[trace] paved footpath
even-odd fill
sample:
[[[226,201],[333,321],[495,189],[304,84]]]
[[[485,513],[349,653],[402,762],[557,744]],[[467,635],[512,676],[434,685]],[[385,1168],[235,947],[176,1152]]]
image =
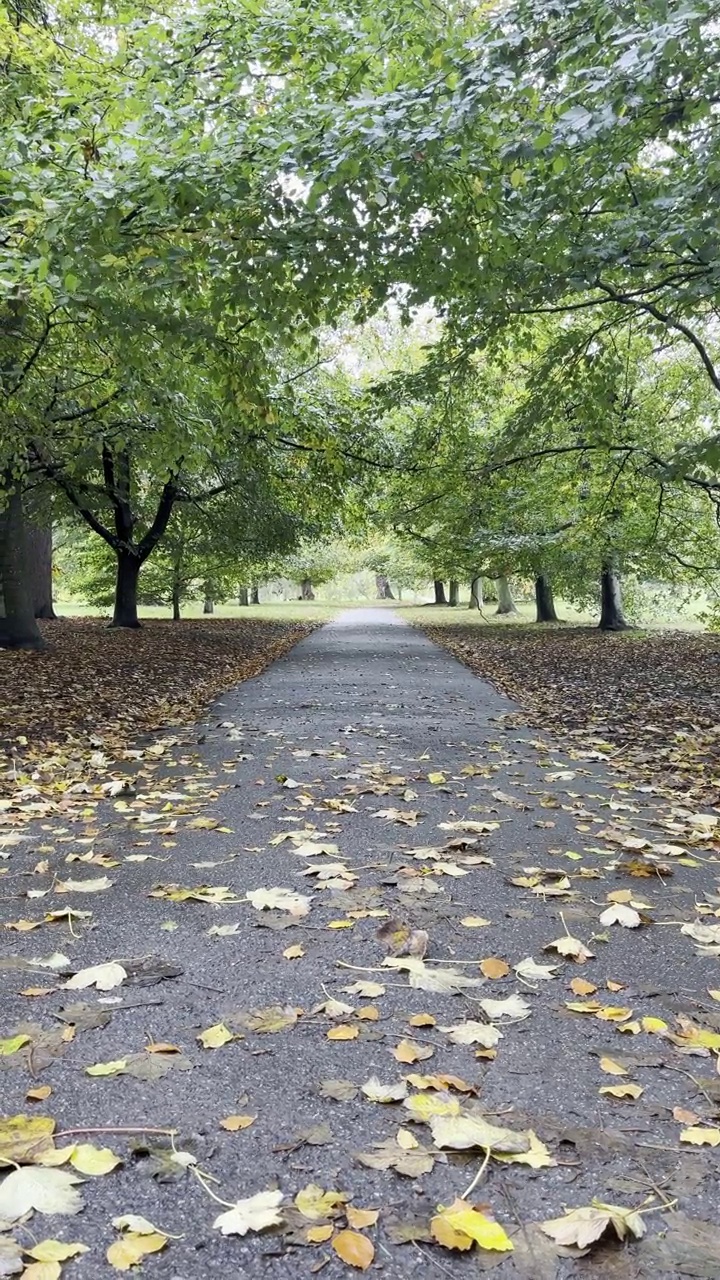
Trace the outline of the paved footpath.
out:
[[[345,1228],[342,1204],[307,1217],[292,1202],[309,1183],[345,1195],[355,1209],[380,1210],[377,1224],[359,1228],[376,1250],[368,1274],[399,1277],[474,1276],[493,1267],[501,1278],[710,1276],[680,1230],[689,1218],[718,1222],[717,1153],[679,1141],[689,1118],[712,1123],[719,1095],[714,1053],[686,1036],[689,1025],[719,1031],[717,959],[679,931],[715,881],[707,847],[664,873],[635,878],[619,869],[626,836],[668,842],[652,798],[620,788],[589,755],[571,758],[518,722],[516,707],[387,609],[350,611],[314,633],[260,676],[229,692],[191,734],[172,733],[150,776],[139,762],[135,794],[108,803],[89,831],[50,822],[31,847],[12,850],[13,884],[45,851],[49,871],[30,882],[51,892],[40,902],[1,901],[5,921],[71,906],[93,917],[3,935],[1,1038],[31,1022],[36,1047],[1,1060],[2,1111],[52,1115],[59,1130],[110,1130],[93,1139],[123,1157],[124,1165],[82,1187],[85,1209],[77,1218],[34,1218],[22,1232],[86,1243],[91,1251],[65,1266],[67,1280],[116,1275],[105,1258],[115,1214],[140,1213],[173,1239],[143,1264],[142,1275],[170,1280],[223,1276],[278,1280],[322,1274],[329,1280],[355,1274],[334,1249],[332,1227]],[[495,1125],[535,1134],[549,1154],[530,1164],[491,1159],[470,1201],[489,1206],[514,1243],[513,1252],[451,1251],[431,1239],[429,1220],[469,1188],[484,1152],[443,1149],[427,1120],[445,1110],[485,1116]],[[536,1224],[594,1199],[646,1209],[647,1238],[625,1250],[601,1245],[580,1259],[562,1254]],[[115,991],[61,990],[33,1000],[18,992],[50,982],[12,967],[17,956],[41,958],[58,949],[68,958],[67,973],[86,966],[151,956],[164,962],[167,976],[127,965],[128,980]],[[226,1238],[212,1224],[223,1211],[208,1194],[232,1202],[275,1188],[283,1192],[284,1228]],[[57,878],[101,876],[104,869],[65,859],[90,849],[114,861],[107,892],[57,894]],[[143,1157],[136,1136],[112,1129],[177,1129],[176,1148],[195,1156],[200,1176],[166,1151]],[[257,909],[245,894],[279,887],[311,898],[307,915]],[[641,904],[639,928],[598,922],[617,890]],[[595,953],[583,964],[544,947],[571,935]],[[222,903],[172,898],[172,886],[213,886]],[[360,1090],[373,1077],[409,1098],[381,1103]],[[416,932],[428,933],[426,963],[414,955],[383,966],[388,952],[422,948]],[[203,1048],[197,1035],[219,1025],[234,1036],[216,1048]],[[89,1077],[87,1065],[124,1062],[135,1070]],[[628,1082],[644,1090],[635,1100],[598,1092]],[[445,1029],[469,1023],[479,1028],[474,1044]],[[27,1103],[26,1091],[42,1084],[53,1088],[45,1102]],[[256,1118],[234,1133],[219,1123],[237,1115]],[[146,1052],[159,1042],[179,1047],[181,1054]],[[416,931],[404,948],[400,924]],[[428,1088],[422,1077],[453,1076]]]

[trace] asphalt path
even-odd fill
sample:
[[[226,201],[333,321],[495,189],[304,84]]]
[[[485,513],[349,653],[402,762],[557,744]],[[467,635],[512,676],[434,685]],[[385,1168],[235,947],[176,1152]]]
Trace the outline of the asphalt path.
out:
[[[149,781],[139,760],[133,794],[106,802],[83,823],[45,822],[27,844],[13,848],[0,906],[5,923],[69,906],[93,917],[2,934],[2,1038],[31,1025],[36,1050],[0,1058],[1,1112],[52,1115],[59,1131],[82,1130],[73,1140],[109,1145],[123,1165],[81,1188],[86,1207],[78,1217],[36,1217],[16,1230],[17,1238],[83,1241],[91,1251],[64,1267],[69,1280],[116,1275],[105,1256],[116,1214],[140,1213],[171,1237],[165,1250],[146,1259],[141,1272],[161,1280],[195,1280],[216,1275],[273,1280],[321,1274],[332,1280],[354,1273],[326,1241],[307,1242],[309,1221],[292,1208],[295,1195],[310,1183],[345,1194],[356,1208],[380,1210],[378,1224],[362,1229],[376,1250],[368,1273],[393,1278],[496,1275],[537,1280],[719,1274],[697,1262],[669,1262],[663,1239],[675,1207],[694,1220],[718,1221],[717,1154],[679,1142],[678,1106],[712,1123],[719,1095],[714,1060],[644,1028],[623,1035],[618,1027],[650,1017],[677,1031],[679,1016],[717,1032],[717,961],[679,931],[715,882],[709,847],[660,875],[634,879],[618,868],[617,834],[668,842],[667,803],[618,783],[590,749],[569,755],[522,722],[515,705],[385,608],[350,611],[310,635],[258,677],[231,690],[192,731],[158,735],[167,745]],[[401,1132],[433,1150],[432,1133],[400,1102],[374,1103],[359,1090],[374,1075],[386,1086],[413,1074],[452,1074],[469,1087],[447,1095],[498,1125],[535,1132],[555,1163],[541,1169],[492,1159],[470,1200],[488,1206],[514,1242],[513,1252],[449,1251],[428,1238],[428,1220],[468,1189],[484,1152],[436,1151],[433,1171],[414,1177],[364,1165],[356,1156]],[[648,1238],[625,1249],[603,1245],[581,1259],[561,1255],[536,1224],[594,1200],[647,1209]],[[409,986],[407,969],[382,965],[392,945],[376,936],[389,919],[428,935],[426,970],[453,968],[480,981],[482,959],[506,961],[507,975],[439,992]],[[130,959],[128,980],[115,990],[54,991],[36,999],[18,993],[54,980],[16,968],[18,958],[43,958],[56,949],[68,958],[64,975],[86,966]],[[284,1228],[227,1238],[212,1226],[221,1206],[277,1187],[283,1192]],[[454,1044],[442,1028],[489,1018],[478,1001],[516,995],[527,1004],[528,1016],[494,1019],[502,1034],[495,1057],[476,1057],[477,1045]],[[107,892],[57,894],[57,877],[103,875],[103,867],[65,864],[68,853],[92,850],[117,862]],[[256,910],[245,894],[280,887],[311,897],[308,915]],[[599,923],[610,893],[630,889],[645,921],[638,929]],[[88,1077],[86,1066],[143,1056],[161,1062],[159,1079],[128,1074]],[[220,904],[150,895],[169,885],[225,887],[231,900]],[[568,934],[585,942],[595,955],[583,965],[544,948]],[[203,1049],[197,1035],[220,1024],[234,1037],[219,1048]],[[600,1095],[599,1089],[632,1081],[645,1091],[636,1100]],[[557,967],[547,980],[513,972],[526,958]],[[405,1064],[391,1053],[405,1039],[432,1056]],[[332,888],[303,871],[341,862]],[[19,903],[9,887],[49,889],[44,899]],[[622,1011],[605,1019],[566,1006],[583,1002]],[[248,1127],[229,1133],[219,1123],[233,1114],[255,1117]],[[337,853],[297,853],[302,840],[337,846]],[[379,997],[346,991],[357,981],[384,984]],[[289,1022],[280,1030],[263,1030],[277,1005]],[[438,849],[463,836],[474,842],[413,857],[414,848]],[[51,1097],[28,1104],[27,1090],[51,1085]],[[173,1147],[198,1161],[190,1170],[172,1159]],[[598,990],[579,996],[569,984],[581,978]],[[163,1158],[142,1155],[142,1144],[168,1147]],[[604,1072],[602,1058],[612,1058],[627,1074]],[[480,833],[441,825],[489,823]],[[159,1042],[182,1052],[147,1054]],[[73,1039],[59,1040],[68,1022],[77,1027]],[[172,1143],[163,1136],[145,1129],[176,1130]],[[337,1101],[327,1081],[343,1081]],[[24,877],[41,859],[47,871]]]

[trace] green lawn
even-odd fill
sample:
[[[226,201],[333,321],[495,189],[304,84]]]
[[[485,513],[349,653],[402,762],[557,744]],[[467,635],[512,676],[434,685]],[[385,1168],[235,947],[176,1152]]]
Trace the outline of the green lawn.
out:
[[[213,615],[203,615],[202,601],[186,601],[181,610],[183,618],[217,617],[222,618],[239,618],[244,620],[261,619],[267,621],[327,621],[344,608],[354,607],[355,602],[303,601],[274,602],[246,607],[241,607],[234,603],[216,604]],[[67,617],[110,616],[110,610],[103,610],[72,599],[59,599],[54,602],[57,615]],[[170,606],[140,606],[138,613],[141,618],[171,618]]]

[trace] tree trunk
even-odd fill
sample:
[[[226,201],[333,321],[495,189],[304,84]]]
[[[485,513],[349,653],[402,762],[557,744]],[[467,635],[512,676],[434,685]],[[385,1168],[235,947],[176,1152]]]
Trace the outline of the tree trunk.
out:
[[[449,585],[449,598],[448,602],[450,606],[455,607],[459,605],[459,582],[455,580],[450,580]]]
[[[606,631],[619,631],[627,629],[629,625],[624,617],[620,581],[611,561],[607,561],[602,564],[601,579],[601,614],[599,629]]]
[[[250,588],[250,605],[259,605],[260,602],[259,597],[259,587],[257,583],[253,583]]]
[[[52,620],[57,619],[53,606],[52,563],[52,527],[50,523],[44,524],[28,521],[26,525],[26,534],[28,553],[28,573],[29,587],[32,597],[35,617]]]
[[[536,577],[535,582],[536,622],[541,623],[555,622],[559,620],[556,613],[551,582],[547,575],[541,574]]]
[[[377,599],[393,599],[395,598],[386,575],[380,573],[375,575]]]
[[[478,575],[471,580],[470,593],[469,609],[474,610],[481,610],[483,606],[483,585],[482,576]]]
[[[174,581],[172,589],[172,621],[181,621],[180,603],[181,605],[180,594],[180,584]]]
[[[398,585],[397,590],[397,598],[400,603],[403,599],[403,587]]]
[[[496,613],[498,615],[508,615],[517,614],[518,611],[512,596],[509,582],[507,576],[501,575],[497,580],[498,606]]]
[[[435,598],[434,603],[437,605],[446,605],[447,603],[445,592],[444,581],[435,579],[434,582],[434,588]]]
[[[27,575],[28,559],[25,524],[20,486],[15,484],[6,495],[6,504],[0,511],[0,647],[31,649],[43,648],[43,640],[36,621],[30,582]]]
[[[248,588],[244,586],[238,588],[238,604],[241,608],[249,605],[249,597]]]
[[[138,555],[124,550],[117,550],[117,569],[114,608],[111,627],[138,629],[141,625],[138,618],[137,607],[138,583],[142,561]]]
[[[205,596],[203,604],[203,615],[209,615],[214,613],[214,603],[213,599],[208,596]]]
[[[310,601],[315,599],[315,595],[312,586],[312,581],[309,577],[302,580],[300,585],[301,589],[301,599],[303,600]]]

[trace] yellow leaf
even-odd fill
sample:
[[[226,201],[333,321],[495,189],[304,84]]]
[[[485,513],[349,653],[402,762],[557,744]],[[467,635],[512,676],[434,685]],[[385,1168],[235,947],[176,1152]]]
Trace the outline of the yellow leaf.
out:
[[[695,1145],[709,1145],[715,1147],[720,1145],[720,1128],[705,1128],[697,1126],[687,1128],[680,1133],[680,1141]]]
[[[30,1041],[30,1036],[26,1034],[19,1034],[6,1039],[0,1039],[0,1057],[13,1055],[21,1048]]]
[[[410,1113],[413,1119],[420,1121],[427,1121],[433,1116],[456,1116],[460,1114],[460,1102],[448,1094],[438,1093],[423,1093],[406,1098],[403,1105]]]
[[[458,1199],[447,1209],[440,1209],[439,1213],[453,1230],[469,1238],[484,1249],[499,1251],[513,1251],[513,1244],[500,1224],[476,1210],[464,1200]],[[435,1218],[431,1222],[431,1229]]]
[[[233,1039],[233,1033],[226,1027],[224,1023],[219,1023],[210,1027],[201,1033],[196,1037],[205,1049],[216,1049],[225,1045]]]
[[[79,1255],[88,1252],[88,1246],[81,1243],[65,1243],[51,1239],[47,1239],[40,1242],[32,1248],[25,1250],[26,1254],[39,1262],[62,1262]]]
[[[530,1149],[526,1152],[508,1153],[493,1151],[493,1158],[503,1163],[514,1163],[523,1164],[536,1169],[556,1166],[556,1162],[545,1145],[537,1136],[534,1131],[530,1130],[526,1132],[530,1143]]]
[[[152,1042],[145,1047],[147,1052],[153,1054],[173,1054],[182,1052],[181,1048],[175,1044],[164,1042]]]
[[[491,923],[489,920],[482,917],[470,915],[461,919],[460,924],[467,928],[478,928],[487,926]]]
[[[441,1245],[446,1248],[464,1251],[472,1248],[473,1238],[451,1224],[445,1213],[439,1213],[430,1220],[430,1229],[432,1237]]]
[[[380,1016],[379,1011],[375,1006],[369,1005],[358,1010],[356,1017],[360,1020],[378,1021]]]
[[[327,926],[328,929],[350,929],[354,927],[354,920],[346,920],[335,920],[330,922]]]
[[[410,1130],[401,1127],[397,1132],[396,1137],[396,1143],[404,1150],[412,1150],[418,1147],[419,1143]]]
[[[347,1200],[347,1194],[333,1190],[324,1191],[318,1184],[311,1183],[300,1190],[295,1197],[294,1203],[302,1215],[312,1220],[319,1220],[332,1215],[336,1212],[339,1206],[344,1205]]]
[[[598,1019],[616,1022],[623,1022],[629,1020],[632,1016],[632,1010],[624,1007],[606,1006],[600,1009],[596,1015]]]
[[[620,1099],[629,1098],[635,1100],[642,1096],[644,1089],[639,1085],[632,1083],[626,1083],[614,1086],[605,1086],[600,1088],[599,1093],[605,1095]]]
[[[596,985],[582,978],[573,978],[569,985],[574,994],[578,996],[582,996],[594,994],[597,990]]]
[[[301,958],[305,955],[305,951],[301,945],[296,944],[286,948],[282,953],[285,958],[291,960]]]
[[[25,1096],[27,1101],[45,1101],[52,1093],[52,1088],[48,1085],[43,1085],[28,1090]]]
[[[371,1264],[375,1254],[374,1246],[368,1238],[359,1233],[352,1230],[347,1229],[337,1233],[332,1242],[332,1247],[339,1257],[349,1265],[364,1272]]]
[[[332,1224],[325,1224],[308,1228],[305,1237],[310,1243],[322,1243],[330,1239],[333,1234],[334,1228]]]
[[[621,1076],[629,1074],[627,1069],[610,1057],[601,1057],[599,1063],[601,1070],[608,1074]]]
[[[359,1029],[348,1024],[340,1024],[328,1030],[327,1034],[327,1038],[334,1041],[338,1040],[343,1041],[356,1039],[359,1035]]]
[[[399,1062],[406,1064],[413,1064],[419,1061],[425,1060],[433,1055],[434,1049],[430,1046],[424,1046],[407,1039],[403,1039],[391,1050],[392,1056]]]
[[[71,1165],[81,1173],[91,1176],[102,1176],[110,1172],[122,1163],[121,1158],[117,1156],[108,1148],[100,1148],[89,1143],[76,1145],[70,1158]]]
[[[348,1205],[345,1211],[349,1226],[354,1229],[360,1229],[370,1226],[374,1226],[377,1222],[380,1210],[370,1210],[358,1208]]]
[[[61,1264],[56,1261],[37,1261],[28,1265],[22,1273],[23,1280],[27,1278],[30,1280],[60,1280],[62,1271]]]
[[[585,1014],[596,1014],[602,1007],[597,1001],[588,1002],[570,1001],[565,1003],[565,1007],[574,1012]]]
[[[230,1132],[235,1132],[246,1129],[252,1125],[257,1117],[249,1115],[231,1115],[220,1121],[220,1127]]]
[[[408,1024],[413,1027],[436,1026],[436,1020],[431,1014],[425,1013],[421,1013],[411,1016],[408,1020]]]
[[[43,1116],[26,1116],[21,1114],[12,1117],[0,1118],[0,1164],[34,1162],[42,1153],[53,1148],[52,1135],[55,1129],[55,1122],[52,1118]]]
[[[618,1025],[618,1031],[622,1033],[636,1034],[640,1033],[641,1029],[640,1022],[636,1020],[635,1021],[627,1022],[622,1025]]]
[[[119,1074],[124,1072],[127,1066],[127,1060],[124,1059],[110,1061],[105,1063],[99,1063],[85,1068],[86,1074],[95,1077],[101,1077]]]
[[[655,1033],[667,1030],[668,1024],[663,1020],[657,1017],[646,1016],[641,1019],[641,1028],[646,1032]]]
[[[137,1234],[133,1232],[127,1232],[109,1247],[106,1253],[107,1259],[116,1270],[126,1271],[141,1262],[146,1255],[160,1251],[165,1247],[168,1237],[159,1233],[145,1234]]]
[[[429,782],[436,785],[444,783],[446,780],[445,774],[441,772],[431,772],[433,773],[428,773],[427,778]]]
[[[504,960],[494,957],[490,957],[480,962],[480,968],[484,976],[489,979],[500,979],[508,975],[509,971],[509,966]]]
[[[720,990],[714,989],[708,989],[708,993],[714,1001],[720,1001]]]

